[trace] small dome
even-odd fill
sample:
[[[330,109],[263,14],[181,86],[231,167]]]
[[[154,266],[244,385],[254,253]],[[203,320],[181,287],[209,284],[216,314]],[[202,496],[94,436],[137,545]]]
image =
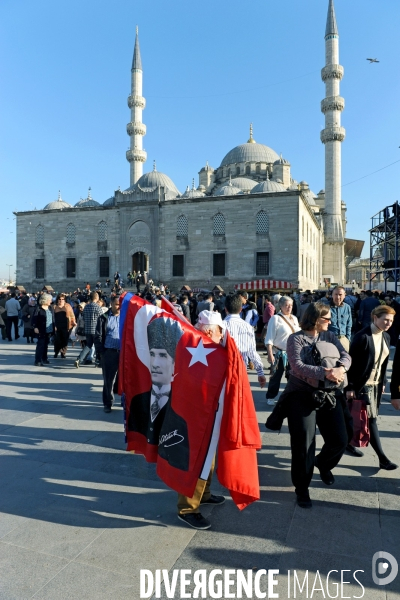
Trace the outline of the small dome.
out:
[[[199,185],[197,189],[199,191],[204,192],[206,191],[206,187],[203,185]]]
[[[243,177],[236,177],[231,180],[232,186],[237,187],[243,191],[250,191],[257,185],[257,181],[255,181],[249,178]]]
[[[62,200],[60,190],[59,193],[57,201],[53,201],[49,203],[45,206],[43,210],[60,210],[66,208],[72,208],[72,205],[71,205],[66,202]]]
[[[138,187],[142,190],[153,190],[158,187],[164,187],[166,191],[171,192],[166,196],[170,198],[177,197],[180,193],[178,189],[170,178],[165,174],[157,171],[154,164],[153,171],[143,174],[136,183],[134,187]]]
[[[240,194],[244,194],[243,193],[238,187],[233,186],[231,181],[228,182],[230,183],[226,183],[221,186],[214,191],[213,194],[215,196],[231,196]]]
[[[276,181],[271,180],[267,179],[267,180],[259,183],[253,188],[252,193],[271,193],[287,191],[283,184]]]
[[[288,189],[291,190],[297,190],[299,189],[299,185],[296,179],[291,179],[291,183]]]
[[[210,171],[214,171],[214,167],[213,169],[208,163],[208,162],[207,160],[205,167],[202,167],[200,171],[201,172]]]
[[[114,196],[110,197],[110,198],[103,202],[103,206],[115,206],[115,198]]]
[[[91,197],[91,188],[89,187],[88,193],[88,197],[84,199],[82,199],[74,205],[76,208],[80,208],[91,207],[100,206],[100,204]]]
[[[195,189],[194,184],[194,178],[193,181],[191,190],[188,185],[184,193],[182,194],[181,198],[195,198],[204,197],[205,193],[198,189]]]
[[[290,162],[283,158],[281,154],[278,160],[277,160],[272,164],[277,165],[286,165],[290,166]]]

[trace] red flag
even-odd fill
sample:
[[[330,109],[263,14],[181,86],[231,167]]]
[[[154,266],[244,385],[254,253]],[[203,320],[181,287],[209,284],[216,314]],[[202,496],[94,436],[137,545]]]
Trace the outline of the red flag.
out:
[[[207,479],[219,437],[219,430],[222,422],[225,439],[220,441],[218,475],[221,483],[230,489],[234,501],[242,508],[259,497],[258,478],[255,447],[259,447],[260,437],[251,393],[243,361],[233,341],[226,348],[213,342],[184,319],[169,302],[164,301],[161,310],[137,296],[124,297],[121,310],[122,324],[120,368],[119,372],[120,392],[124,394],[127,449],[144,455],[149,462],[157,462],[157,473],[168,486],[182,494],[192,497],[198,478]],[[227,373],[228,359],[231,368],[236,369],[235,377]],[[228,392],[225,397],[225,388],[228,381]],[[240,390],[239,396],[234,390],[233,386]],[[247,425],[246,420],[251,423],[251,429]],[[227,427],[226,419],[232,422]],[[243,382],[238,385],[242,376]]]

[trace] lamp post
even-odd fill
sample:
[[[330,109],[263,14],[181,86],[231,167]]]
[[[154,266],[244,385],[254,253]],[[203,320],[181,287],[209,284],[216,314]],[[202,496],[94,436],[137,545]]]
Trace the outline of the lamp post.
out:
[[[9,267],[9,285],[11,284],[10,275],[10,268],[14,265],[10,264],[7,264],[5,265]]]

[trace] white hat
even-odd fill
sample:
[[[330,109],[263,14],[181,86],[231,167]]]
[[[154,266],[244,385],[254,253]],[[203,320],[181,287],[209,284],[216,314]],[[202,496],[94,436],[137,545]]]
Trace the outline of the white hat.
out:
[[[219,312],[213,312],[208,310],[204,310],[199,313],[198,318],[198,323],[206,325],[214,325],[214,324],[218,325],[223,328],[225,328],[225,324],[223,321]]]

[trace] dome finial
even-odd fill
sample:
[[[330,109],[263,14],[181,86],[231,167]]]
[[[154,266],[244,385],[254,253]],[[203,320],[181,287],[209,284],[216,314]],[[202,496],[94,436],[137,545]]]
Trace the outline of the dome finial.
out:
[[[232,186],[232,184],[231,173],[229,176],[229,185]]]
[[[192,190],[196,189],[195,188],[195,180],[193,177],[192,182]]]
[[[91,186],[89,186],[88,191],[88,199],[91,199]]]
[[[250,125],[250,136],[247,142],[248,143],[255,143],[255,140],[253,138],[253,126],[251,122]]]
[[[61,196],[61,192],[59,189],[58,194],[58,201],[61,201],[62,200]]]
[[[156,162],[157,161],[153,160],[153,172],[156,172],[157,171],[156,166]]]
[[[269,173],[267,168],[266,177],[267,181],[269,181]]]

